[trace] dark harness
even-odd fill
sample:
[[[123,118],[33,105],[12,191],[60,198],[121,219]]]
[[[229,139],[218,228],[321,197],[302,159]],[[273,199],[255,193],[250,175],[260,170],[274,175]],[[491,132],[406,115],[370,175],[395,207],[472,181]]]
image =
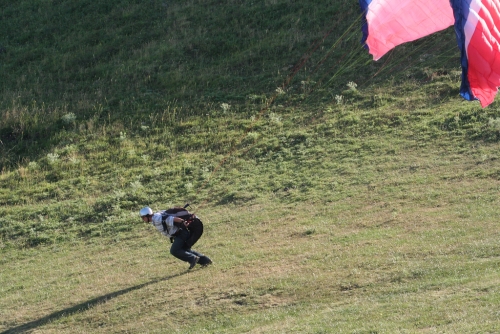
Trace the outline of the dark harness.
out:
[[[170,235],[170,240],[172,244],[174,241],[174,239],[175,235],[180,231],[178,231],[173,235],[170,234],[168,228],[168,224],[167,226],[166,220],[168,217],[168,215],[162,215],[162,219],[161,223],[163,228],[163,231]]]

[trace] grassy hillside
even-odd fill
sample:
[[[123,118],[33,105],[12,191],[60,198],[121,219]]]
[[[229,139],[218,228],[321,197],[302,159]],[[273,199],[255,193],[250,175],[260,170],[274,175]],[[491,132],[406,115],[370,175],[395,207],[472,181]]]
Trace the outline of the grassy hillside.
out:
[[[240,2],[200,1],[76,1],[21,1],[14,4],[6,2],[2,7],[2,62],[1,73],[2,109],[9,112],[3,116],[1,139],[5,146],[12,140],[18,144],[13,151],[3,148],[1,166],[13,166],[37,152],[40,144],[45,150],[61,141],[57,135],[63,125],[54,124],[67,113],[73,113],[79,121],[79,130],[94,130],[88,123],[113,123],[118,120],[135,130],[152,114],[161,114],[171,104],[197,108],[189,111],[196,115],[203,115],[198,106],[205,110],[210,103],[238,101],[242,103],[250,96],[267,95],[282,83],[289,70],[300,58],[314,40],[321,38],[330,27],[332,18],[340,18],[348,14],[355,18],[356,5],[306,3],[302,2],[261,1],[254,4],[244,4]],[[344,20],[330,38],[337,38],[352,22]],[[46,139],[47,130],[53,138],[49,143]],[[19,145],[19,140],[37,145]]]
[[[377,63],[360,47],[359,12],[356,1],[156,1],[23,0],[0,3],[0,220],[0,332],[5,333],[163,333],[167,332],[192,333],[388,333],[401,332],[498,333],[499,231],[498,218],[500,112],[498,101],[485,109],[459,98],[460,66],[452,29],[397,48]],[[156,210],[188,202],[205,223],[206,233],[195,248],[214,258],[215,266],[186,273],[187,266],[168,254],[168,241],[138,219],[137,210],[148,203]]]

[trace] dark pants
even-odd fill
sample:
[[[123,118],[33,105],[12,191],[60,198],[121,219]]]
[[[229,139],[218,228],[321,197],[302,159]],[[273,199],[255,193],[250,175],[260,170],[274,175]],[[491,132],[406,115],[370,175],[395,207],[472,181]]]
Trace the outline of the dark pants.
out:
[[[170,249],[170,253],[175,257],[181,260],[189,263],[193,262],[195,256],[201,257],[198,262],[201,266],[202,265],[209,263],[210,259],[206,256],[192,249],[186,245],[186,241],[190,238],[190,234],[186,229],[181,229],[175,237]]]

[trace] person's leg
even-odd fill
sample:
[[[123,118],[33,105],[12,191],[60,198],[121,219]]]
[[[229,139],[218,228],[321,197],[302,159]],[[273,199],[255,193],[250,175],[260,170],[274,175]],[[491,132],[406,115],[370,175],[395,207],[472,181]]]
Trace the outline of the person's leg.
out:
[[[172,244],[170,249],[170,253],[175,257],[181,260],[189,263],[193,263],[193,262],[198,255],[189,250],[185,249],[185,242],[188,237],[189,239],[189,232],[185,231],[186,230],[181,230],[174,240]]]
[[[186,251],[189,252],[200,258],[198,262],[201,265],[207,265],[212,263],[212,260],[208,257],[203,254],[191,249],[190,249]]]

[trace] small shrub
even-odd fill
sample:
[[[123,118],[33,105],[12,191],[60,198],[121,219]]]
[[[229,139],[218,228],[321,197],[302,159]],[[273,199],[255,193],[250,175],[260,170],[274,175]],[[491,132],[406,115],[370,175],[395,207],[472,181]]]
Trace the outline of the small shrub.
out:
[[[335,95],[335,98],[336,104],[340,105],[344,103],[344,97],[341,95]]]
[[[61,120],[64,125],[71,125],[75,123],[76,119],[76,115],[73,113],[71,112],[66,114],[61,117]]]
[[[347,83],[347,87],[351,90],[353,91],[357,91],[357,84],[354,82],[351,81]]]
[[[47,160],[50,164],[54,164],[58,162],[59,160],[59,156],[60,158],[59,154],[55,153],[48,153],[47,156]]]
[[[39,164],[35,161],[31,161],[33,162],[29,162],[28,165],[28,169],[31,170],[38,170],[39,168]]]
[[[230,110],[231,106],[230,104],[226,103],[221,103],[221,108],[224,113],[226,113]]]

